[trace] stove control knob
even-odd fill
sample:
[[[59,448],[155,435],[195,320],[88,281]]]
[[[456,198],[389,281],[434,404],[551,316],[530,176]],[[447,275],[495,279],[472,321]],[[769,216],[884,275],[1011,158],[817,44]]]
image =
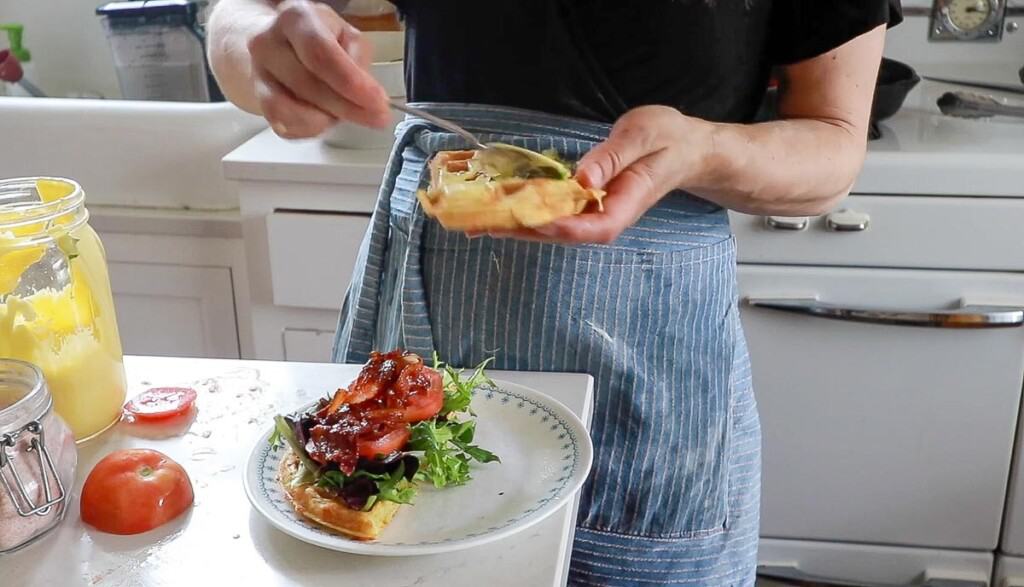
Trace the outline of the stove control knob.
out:
[[[765,218],[765,225],[773,230],[796,231],[800,231],[806,229],[808,225],[808,217],[795,217],[769,216]]]
[[[858,212],[854,210],[846,209],[841,209],[826,215],[826,225],[828,230],[838,232],[858,232],[867,230],[870,223],[870,216],[866,213]]]

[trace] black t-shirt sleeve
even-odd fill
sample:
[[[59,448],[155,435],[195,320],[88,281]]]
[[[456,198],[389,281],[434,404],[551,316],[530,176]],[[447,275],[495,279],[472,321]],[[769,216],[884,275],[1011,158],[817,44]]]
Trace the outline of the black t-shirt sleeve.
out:
[[[903,20],[900,0],[773,0],[769,41],[769,51],[774,65],[789,65],[824,54],[885,23],[891,28]]]

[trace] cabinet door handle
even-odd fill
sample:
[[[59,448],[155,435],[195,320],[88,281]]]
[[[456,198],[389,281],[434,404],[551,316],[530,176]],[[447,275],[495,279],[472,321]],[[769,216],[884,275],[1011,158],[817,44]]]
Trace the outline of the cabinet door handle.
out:
[[[929,578],[907,584],[891,584],[869,583],[811,575],[794,566],[764,565],[758,565],[757,574],[763,577],[788,583],[792,585],[812,587],[988,587],[988,581],[964,579]]]
[[[955,310],[884,310],[849,307],[821,302],[812,298],[748,298],[747,302],[750,306],[836,320],[900,326],[926,327],[952,329],[983,329],[1017,327],[1024,325],[1024,311],[1020,308],[980,306],[968,306]]]

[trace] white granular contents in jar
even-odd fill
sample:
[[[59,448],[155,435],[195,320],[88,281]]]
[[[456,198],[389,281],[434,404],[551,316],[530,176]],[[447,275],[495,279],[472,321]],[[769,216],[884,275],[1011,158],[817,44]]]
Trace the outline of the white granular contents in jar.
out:
[[[5,487],[0,483],[0,552],[12,549],[22,545],[48,529],[60,520],[64,505],[60,504],[52,508],[46,515],[20,516]],[[38,465],[38,455],[27,452],[28,440],[24,435],[13,450],[8,449],[8,454],[13,455],[12,462],[2,470],[4,475],[15,491],[14,480],[9,466],[17,466],[19,474],[29,496],[37,505],[45,500],[42,475]],[[54,418],[50,417],[44,420],[44,426],[55,433],[46,437],[47,448],[59,472],[65,470],[61,464],[67,463],[69,446],[71,451],[75,450],[73,440],[67,429],[53,422]],[[55,479],[50,479],[52,495],[59,495],[59,489]]]

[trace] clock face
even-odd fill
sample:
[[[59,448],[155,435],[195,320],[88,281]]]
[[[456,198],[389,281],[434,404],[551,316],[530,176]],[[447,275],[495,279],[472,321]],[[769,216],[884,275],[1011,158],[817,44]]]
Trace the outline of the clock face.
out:
[[[948,20],[955,28],[962,32],[970,32],[975,31],[984,26],[988,21],[993,12],[994,8],[990,0],[949,0],[946,9]]]

